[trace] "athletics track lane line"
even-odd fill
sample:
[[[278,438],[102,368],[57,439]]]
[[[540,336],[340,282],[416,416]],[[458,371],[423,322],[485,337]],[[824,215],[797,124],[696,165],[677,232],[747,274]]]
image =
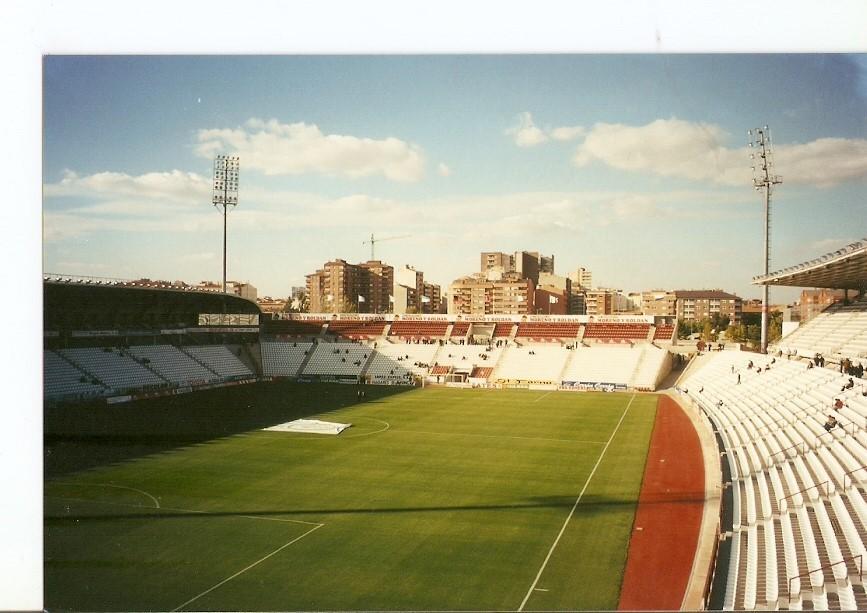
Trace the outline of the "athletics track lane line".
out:
[[[521,612],[532,594],[563,534],[574,513],[602,460],[609,446],[620,427],[636,395],[637,394],[633,394],[629,401],[614,430],[602,450],[598,459],[570,511],[549,551],[542,564],[534,580],[517,611]]]

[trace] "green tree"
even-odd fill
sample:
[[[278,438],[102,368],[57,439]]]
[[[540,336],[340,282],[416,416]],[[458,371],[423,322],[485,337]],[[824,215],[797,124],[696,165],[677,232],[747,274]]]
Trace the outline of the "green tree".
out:
[[[701,338],[707,342],[715,340],[715,336],[712,325],[710,320],[704,320],[702,324]]]

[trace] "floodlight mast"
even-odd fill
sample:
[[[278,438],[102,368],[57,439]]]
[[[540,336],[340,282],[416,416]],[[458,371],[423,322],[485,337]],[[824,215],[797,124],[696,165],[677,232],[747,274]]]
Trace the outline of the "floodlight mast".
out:
[[[213,196],[212,203],[219,212],[222,208],[223,220],[223,264],[222,291],[226,294],[227,264],[227,216],[228,208],[237,206],[238,200],[239,166],[239,156],[234,156],[219,155],[215,157],[214,168]]]
[[[754,151],[750,155],[752,162],[754,190],[763,192],[764,210],[764,274],[766,278],[769,273],[770,259],[770,199],[773,186],[782,183],[782,177],[771,174],[773,163],[770,130],[767,126],[747,131],[750,139],[749,146]],[[769,317],[769,286],[764,282],[763,288],[760,350],[762,354],[767,354]]]

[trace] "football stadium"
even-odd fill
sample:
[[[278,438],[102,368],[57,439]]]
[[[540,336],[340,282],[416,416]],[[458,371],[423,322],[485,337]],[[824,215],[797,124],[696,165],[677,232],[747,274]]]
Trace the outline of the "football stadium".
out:
[[[855,54],[557,54],[549,55],[44,56],[43,60],[42,268],[33,276],[41,297],[40,371],[9,350],[31,373],[43,411],[10,410],[37,425],[36,509],[24,511],[41,537],[35,583],[47,611],[346,611],[867,610],[867,250],[863,197],[867,176],[867,56]],[[770,117],[781,139],[772,145],[769,127],[746,129]],[[6,569],[0,593],[23,582]]]
[[[727,345],[724,351],[697,351],[693,341],[678,340],[674,320],[650,316],[472,316],[341,313],[261,313],[255,302],[228,294],[138,283],[55,276],[44,277],[45,592],[47,609],[85,610],[358,610],[795,609],[848,610],[867,607],[862,565],[867,541],[867,386],[850,371],[867,357],[867,243],[867,238],[809,261],[757,278],[755,284],[846,289],[846,297],[760,354]]]

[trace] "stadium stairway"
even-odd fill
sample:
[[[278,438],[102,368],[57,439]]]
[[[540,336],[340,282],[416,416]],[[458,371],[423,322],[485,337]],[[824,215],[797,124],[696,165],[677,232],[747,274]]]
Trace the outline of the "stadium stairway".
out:
[[[510,343],[505,347],[503,348],[497,361],[491,373],[488,378],[489,381],[496,381],[498,375],[502,365],[505,363],[508,354],[513,345],[514,344]],[[513,330],[513,334],[516,332]]]
[[[641,353],[632,372],[629,377],[629,386],[634,388],[637,387],[639,374],[641,371],[642,366],[647,360],[648,362],[647,349],[642,347]],[[653,331],[650,334],[652,339]]]
[[[215,379],[219,379],[220,377],[218,373],[206,363],[199,358],[198,356],[181,346],[177,347],[184,353],[204,368],[213,374]]]
[[[572,350],[573,351],[569,351],[568,355],[561,370],[558,375],[557,381],[560,382],[564,381],[567,372],[574,358],[576,351]]]
[[[372,349],[371,345],[371,349],[368,354],[367,358],[361,368],[360,376],[366,376],[370,367],[373,362],[376,355],[377,355],[377,351]]]

